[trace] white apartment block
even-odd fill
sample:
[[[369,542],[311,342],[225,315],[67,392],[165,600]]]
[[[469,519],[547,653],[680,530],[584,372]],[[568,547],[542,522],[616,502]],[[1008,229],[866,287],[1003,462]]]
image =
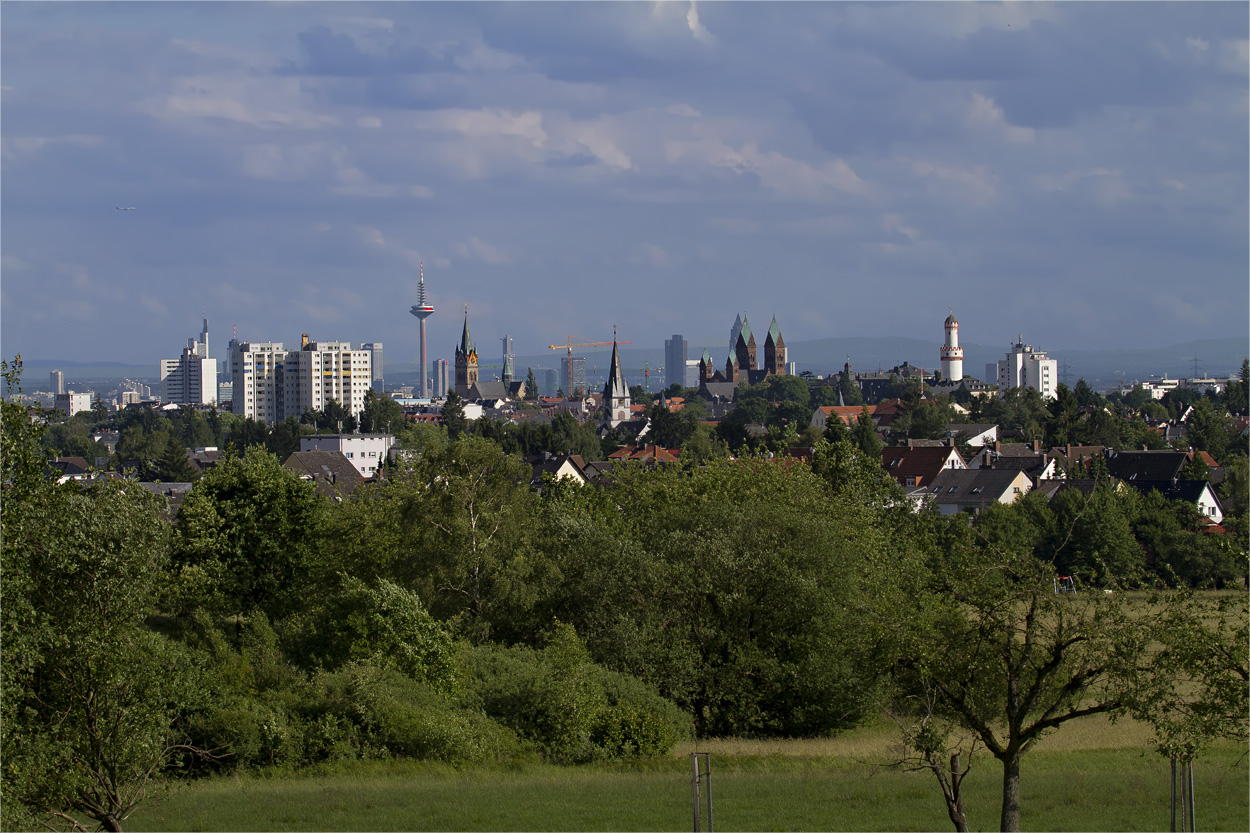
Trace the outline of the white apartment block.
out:
[[[349,342],[311,342],[305,334],[299,350],[287,350],[281,342],[236,342],[231,355],[232,407],[233,413],[274,424],[290,416],[300,416],[307,410],[322,411],[330,400],[335,400],[357,419],[363,410],[366,392],[372,387],[372,350],[353,350]]]
[[[208,323],[204,318],[200,340],[189,339],[179,358],[160,360],[160,394],[162,402],[180,405],[215,405],[218,401],[217,378],[217,361],[209,358]]]
[[[1038,390],[1043,399],[1054,399],[1057,395],[1058,373],[1056,360],[1048,358],[1042,351],[1035,351],[1031,345],[1027,345],[1022,342],[1022,336],[1018,336],[1018,340],[1006,358],[997,362],[997,383],[1001,392],[1013,387],[1030,387]]]
[[[63,412],[70,417],[82,412],[89,412],[92,408],[92,393],[75,393],[71,391],[64,393],[56,394],[54,402],[54,409]]]
[[[325,451],[342,453],[359,473],[366,478],[374,475],[385,460],[394,441],[394,436],[387,434],[335,434],[306,436],[300,438],[300,451]]]

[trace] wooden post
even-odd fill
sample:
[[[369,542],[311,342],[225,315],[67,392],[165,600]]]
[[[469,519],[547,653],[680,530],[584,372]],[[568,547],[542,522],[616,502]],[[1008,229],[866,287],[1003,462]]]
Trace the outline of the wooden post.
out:
[[[713,816],[711,790],[711,770],[709,753],[691,753],[692,767],[692,785],[694,833],[701,833],[701,811],[703,802],[700,791],[700,783],[706,776],[707,784],[705,792],[706,798],[706,807],[707,829],[708,833],[713,833]],[[704,759],[704,766],[701,774],[699,759]]]
[[[1188,791],[1189,830],[1192,833],[1196,830],[1196,824],[1195,801],[1192,764],[1192,757],[1186,760],[1186,768]]]
[[[700,778],[698,757],[698,753],[691,753],[692,771],[693,813],[694,833],[699,833],[700,829]]]
[[[1176,755],[1172,755],[1170,760],[1171,764],[1170,805],[1170,829],[1171,833],[1177,833],[1176,821],[1177,781]]]

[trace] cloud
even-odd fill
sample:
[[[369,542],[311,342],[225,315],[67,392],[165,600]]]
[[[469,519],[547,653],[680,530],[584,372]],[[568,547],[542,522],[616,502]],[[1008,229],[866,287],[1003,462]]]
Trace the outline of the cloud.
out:
[[[987,206],[998,199],[997,177],[988,166],[979,164],[967,165],[958,165],[930,160],[912,159],[907,161],[911,173],[925,181],[929,194],[942,201],[973,206]]]
[[[60,144],[81,147],[93,147],[101,145],[105,140],[104,136],[88,134],[67,134],[56,136],[29,136],[5,137],[1,145],[5,158],[13,158],[36,153],[47,147]]]
[[[686,15],[686,21],[690,31],[696,40],[705,45],[713,47],[716,43],[716,38],[700,22],[698,12],[696,8],[695,0],[690,0],[689,8]]]
[[[487,264],[495,266],[509,265],[514,263],[514,258],[495,245],[485,241],[475,236],[471,236],[465,241],[455,244],[453,251],[461,257],[475,259]]]
[[[357,119],[357,126],[366,129],[378,129],[382,127],[383,123],[381,118],[374,116],[362,116]]]
[[[171,82],[174,91],[145,98],[136,104],[136,110],[161,120],[188,125],[207,120],[235,122],[266,130],[278,129],[317,130],[340,124],[339,116],[317,112],[305,98],[299,78],[260,77],[241,73],[228,75],[205,75],[180,77]]]
[[[646,266],[656,269],[670,269],[674,264],[673,256],[663,248],[652,243],[643,242],[637,245],[628,258],[629,262],[638,265]]]
[[[166,318],[168,315],[168,309],[162,302],[153,296],[147,293],[140,293],[138,299],[139,306],[149,314],[159,318]]]
[[[1032,127],[1019,127],[1008,124],[1001,109],[991,97],[978,92],[973,93],[967,116],[967,123],[974,128],[987,129],[997,133],[1010,143],[1025,144],[1034,142],[1035,132]]]

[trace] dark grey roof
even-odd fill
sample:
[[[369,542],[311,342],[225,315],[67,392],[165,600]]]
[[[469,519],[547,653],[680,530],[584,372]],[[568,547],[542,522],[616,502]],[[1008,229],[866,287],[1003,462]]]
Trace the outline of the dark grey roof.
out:
[[[1187,453],[1182,451],[1126,451],[1107,456],[1107,465],[1109,473],[1115,477],[1133,484],[1137,481],[1172,481],[1178,478],[1180,471],[1189,459]]]
[[[329,497],[350,494],[363,480],[360,474],[341,452],[333,451],[302,451],[292,453],[283,464],[284,468],[293,471],[303,479],[309,479],[314,483],[319,493]]]
[[[1020,474],[1018,470],[999,470],[982,468],[966,470],[944,470],[933,479],[928,489],[930,498],[939,505],[954,505],[962,507],[982,508],[998,501],[1010,489],[1013,482]]]
[[[699,395],[707,398],[711,398],[732,401],[736,395],[738,384],[733,382],[704,382],[699,389]]]
[[[508,400],[508,388],[502,381],[479,381],[469,389],[466,399],[470,401],[497,400]]]
[[[1168,500],[1179,500],[1195,505],[1209,486],[1209,482],[1204,480],[1150,481],[1137,480],[1130,483],[1136,488],[1143,492],[1154,490],[1161,492]]]

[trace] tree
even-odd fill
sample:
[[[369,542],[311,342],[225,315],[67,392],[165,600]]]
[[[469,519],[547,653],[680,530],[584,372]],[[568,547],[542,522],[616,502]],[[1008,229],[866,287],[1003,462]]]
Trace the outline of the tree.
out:
[[[2,568],[0,572],[0,632],[5,647],[0,663],[3,719],[0,817],[6,829],[28,829],[57,820],[82,828],[75,815],[92,818],[107,830],[116,830],[146,797],[178,744],[174,721],[179,709],[193,700],[187,661],[171,643],[143,627],[167,552],[168,529],[160,517],[164,501],[129,482],[103,481],[84,489],[75,483],[59,484],[44,476],[38,445],[39,430],[22,407],[6,400],[0,406],[3,412],[3,500],[0,506]],[[4,367],[9,392],[19,384],[20,361]]]
[[[1001,831],[1019,830],[1021,760],[1049,730],[1087,715],[1124,713],[1133,703],[1149,637],[1126,609],[1122,594],[1084,593],[1075,596],[1054,592],[1054,567],[1030,553],[1005,553],[991,547],[975,545],[965,540],[904,565],[894,553],[876,568],[878,593],[867,599],[861,615],[874,647],[865,657],[871,667],[893,669],[892,680],[903,692],[932,692],[936,713],[975,737],[1002,765]]]
[[[526,392],[529,399],[538,399],[540,394],[537,382],[531,366],[531,368],[527,368],[527,373],[525,385]]]
[[[177,516],[172,563],[173,576],[171,601],[182,613],[200,606],[219,614],[241,614],[258,608],[274,621],[310,602],[306,592],[315,578],[308,573],[315,563],[326,505],[313,486],[282,466],[275,457],[259,447],[250,447],[243,456],[227,455],[205,473],[184,500]]]
[[[449,440],[454,443],[460,439],[467,429],[468,423],[464,413],[463,399],[453,390],[448,393],[440,413],[439,423],[447,432]]]
[[[867,457],[879,460],[884,444],[878,437],[866,405],[863,409],[850,433],[851,442]]]
[[[366,393],[360,421],[360,428],[363,433],[392,433],[399,430],[404,424],[404,415],[402,406],[392,398],[384,394],[379,394],[371,388]]]
[[[171,437],[167,440],[165,449],[157,463],[157,474],[160,482],[173,482],[188,483],[199,479],[200,473],[187,457],[187,450],[176,438]]]

